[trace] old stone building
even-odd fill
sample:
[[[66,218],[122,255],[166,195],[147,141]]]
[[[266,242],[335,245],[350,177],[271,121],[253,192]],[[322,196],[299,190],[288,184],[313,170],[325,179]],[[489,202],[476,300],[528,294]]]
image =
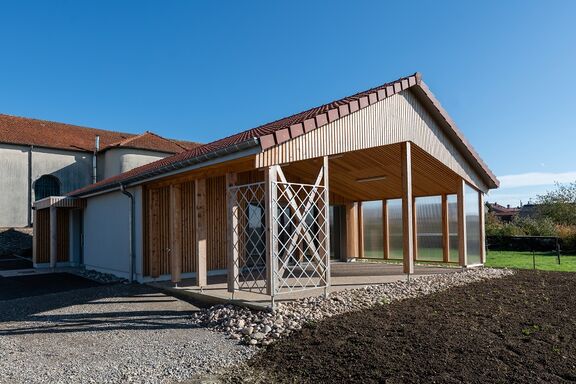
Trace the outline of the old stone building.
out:
[[[0,227],[22,227],[31,225],[33,216],[31,212],[32,202],[48,196],[61,195],[96,182],[127,171],[144,164],[197,147],[197,143],[170,140],[149,132],[138,135],[83,127],[60,123],[0,114]]]

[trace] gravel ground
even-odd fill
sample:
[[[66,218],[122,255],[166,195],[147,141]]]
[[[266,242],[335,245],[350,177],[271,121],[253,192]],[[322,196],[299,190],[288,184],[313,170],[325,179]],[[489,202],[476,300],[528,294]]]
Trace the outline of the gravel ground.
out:
[[[379,305],[406,299],[419,297],[446,290],[450,288],[511,275],[514,271],[502,269],[478,268],[459,272],[446,273],[413,278],[410,282],[404,281],[375,285],[369,285],[363,288],[346,290],[330,294],[328,298],[321,296],[311,297],[281,304],[272,312],[256,312],[228,305],[215,306],[205,310],[195,313],[192,319],[193,323],[198,326],[206,326],[212,329],[227,333],[230,338],[238,340],[245,344],[256,345],[268,345],[275,340],[288,336],[294,332],[300,330],[305,324],[322,320],[337,315],[369,308]]]
[[[226,339],[220,334],[204,328],[195,328],[190,326],[190,316],[199,309],[187,303],[157,292],[146,286],[119,284],[21,299],[0,301],[0,383],[169,383],[198,378],[210,373],[214,373],[248,358],[255,354],[255,349],[239,345],[237,341]]]

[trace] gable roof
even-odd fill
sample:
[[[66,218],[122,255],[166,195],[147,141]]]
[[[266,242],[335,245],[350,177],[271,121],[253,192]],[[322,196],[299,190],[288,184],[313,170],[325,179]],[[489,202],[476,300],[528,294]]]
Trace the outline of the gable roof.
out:
[[[132,148],[145,149],[169,153],[178,153],[195,147],[200,144],[189,142],[176,142],[151,133],[139,135],[78,126],[62,123],[15,116],[0,114],[0,143],[41,147],[86,152],[94,152],[96,136],[100,136],[100,149],[104,150],[111,146],[124,146],[121,144],[129,140],[132,145],[123,145]]]
[[[138,183],[144,180],[181,169],[223,155],[259,145],[262,151],[304,134],[357,111],[402,91],[408,89],[413,89],[419,98],[443,123],[450,136],[480,173],[490,188],[496,188],[500,183],[468,142],[452,120],[422,80],[419,72],[379,86],[263,125],[205,144],[184,152],[153,162],[101,181],[70,193],[71,196],[82,196],[130,184]]]

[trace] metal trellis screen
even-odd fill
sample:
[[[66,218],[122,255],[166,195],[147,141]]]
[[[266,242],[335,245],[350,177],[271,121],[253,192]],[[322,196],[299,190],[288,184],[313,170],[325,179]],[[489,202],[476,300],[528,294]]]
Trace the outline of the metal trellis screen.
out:
[[[329,237],[327,221],[328,209],[327,211],[328,197],[326,188],[318,183],[314,185],[272,181],[271,186],[272,193],[271,200],[272,224],[272,262],[273,274],[272,289],[273,295],[322,287],[326,287],[329,283]]]
[[[229,199],[229,212],[231,243],[234,266],[234,289],[262,293],[266,293],[266,217],[265,194],[265,183],[255,183],[246,185],[232,186],[228,187]]]

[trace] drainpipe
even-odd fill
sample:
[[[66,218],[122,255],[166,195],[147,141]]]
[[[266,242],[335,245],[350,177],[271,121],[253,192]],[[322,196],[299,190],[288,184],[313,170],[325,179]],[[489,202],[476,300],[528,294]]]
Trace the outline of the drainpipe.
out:
[[[121,184],[120,187],[122,194],[126,195],[130,200],[129,226],[129,252],[130,260],[129,267],[130,273],[129,281],[131,284],[134,280],[135,253],[135,199],[133,194],[127,191],[124,184]]]
[[[33,167],[32,163],[33,159],[33,152],[34,146],[30,144],[28,155],[28,207],[27,211],[28,215],[27,216],[28,226],[32,226],[33,223],[32,216],[33,197],[32,192],[32,180],[33,176],[32,175]]]
[[[95,148],[93,156],[93,173],[92,182],[95,183],[97,182],[97,155],[99,151],[100,147],[100,136],[96,134],[95,141]]]

